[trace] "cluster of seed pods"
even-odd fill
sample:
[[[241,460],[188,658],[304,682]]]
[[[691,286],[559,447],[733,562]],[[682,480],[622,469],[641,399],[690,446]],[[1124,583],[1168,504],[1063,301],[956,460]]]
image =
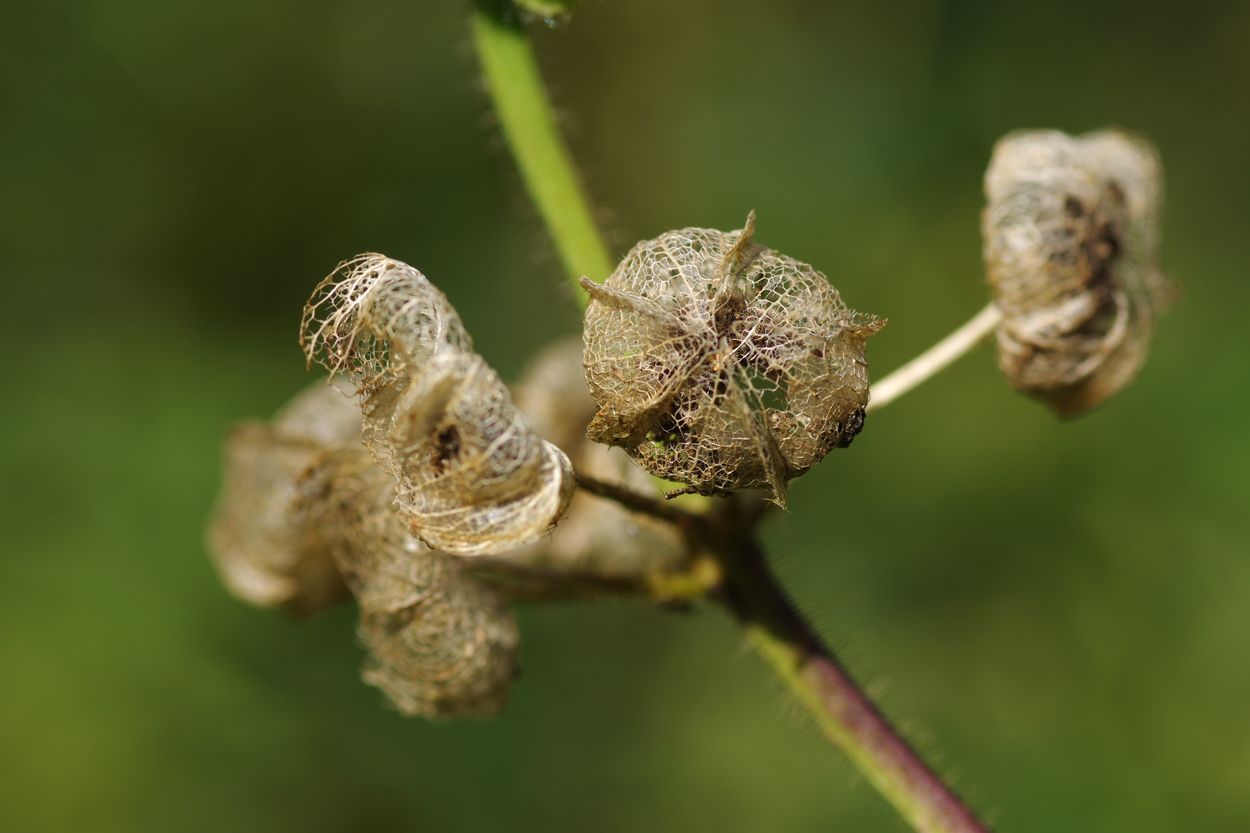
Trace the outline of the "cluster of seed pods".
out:
[[[537,357],[513,392],[482,359],[448,299],[414,267],[368,253],[346,262],[316,288],[304,312],[300,339],[308,360],[325,366],[331,382],[300,394],[270,421],[241,423],[227,441],[225,479],[207,542],[227,588],[250,603],[311,614],[351,594],[360,608],[360,637],[369,653],[364,676],[405,713],[439,717],[496,712],[504,706],[517,668],[518,635],[510,603],[582,592],[585,578],[646,584],[648,577],[683,569],[691,550],[678,529],[575,491],[574,465],[587,476],[646,493],[657,476],[710,496],[757,488],[783,506],[788,483],[861,431],[870,394],[865,344],[886,322],[850,309],[820,271],[755,242],[753,213],[740,231],[682,228],[636,244],[602,285],[582,279],[589,296],[582,340],[556,343]],[[1111,130],[1074,138],[1052,130],[1011,134],[998,143],[985,178],[984,258],[995,305],[1000,366],[1013,384],[1068,416],[1096,406],[1130,382],[1144,360],[1155,322],[1174,293],[1158,267],[1158,221],[1162,190],[1159,158],[1147,143]]]

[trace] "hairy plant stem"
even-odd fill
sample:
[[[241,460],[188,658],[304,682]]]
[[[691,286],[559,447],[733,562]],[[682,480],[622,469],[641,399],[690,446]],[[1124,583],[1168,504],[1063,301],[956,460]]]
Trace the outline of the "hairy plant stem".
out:
[[[810,711],[828,738],[843,750],[872,783],[916,830],[922,833],[983,833],[988,830],[909,746],[869,700],[790,601],[769,568],[752,529],[762,512],[743,510],[736,500],[722,503],[723,510],[700,516],[601,481],[580,477],[579,484],[588,491],[675,524],[720,567],[715,585],[718,596],[743,624],[753,645]],[[509,0],[477,0],[471,28],[492,101],[528,189],[536,203],[574,285],[582,274],[601,281],[612,270],[612,261],[598,233],[569,154],[557,130],[533,52]],[[910,382],[888,399],[917,383]]]
[[[532,601],[553,602],[603,596],[633,596],[650,593],[651,588],[644,576],[624,576],[606,575],[591,571],[575,571],[531,565],[518,565],[505,558],[493,556],[476,556],[463,559],[466,569],[486,582],[506,589],[511,598]]]
[[[511,0],[476,0],[472,23],[472,36],[493,106],[527,189],[539,211],[580,301],[585,305],[586,293],[577,283],[581,275],[602,282],[612,271],[615,263],[600,235],[571,155],[558,130],[529,38],[522,28]]]
[[[839,747],[914,829],[923,833],[985,833],[989,830],[902,737],[858,685],[789,598],[770,567],[753,531],[728,523],[715,550],[724,563],[723,602],[743,624],[751,644],[806,707],[828,739]]]
[[[631,511],[647,515],[676,525],[681,528],[705,523],[704,517],[674,504],[636,491],[622,485],[602,480],[580,472],[576,474],[577,485],[589,493],[614,501]]]
[[[974,348],[996,328],[1002,319],[1001,312],[992,301],[971,319],[927,350],[871,386],[871,397],[866,409],[868,413],[886,406],[935,375]]]

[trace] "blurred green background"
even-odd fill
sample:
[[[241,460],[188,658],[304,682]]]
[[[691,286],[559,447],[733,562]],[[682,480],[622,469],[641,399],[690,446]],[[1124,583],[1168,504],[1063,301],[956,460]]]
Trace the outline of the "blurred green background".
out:
[[[540,344],[579,325],[561,273],[489,115],[468,44],[464,2],[9,2],[0,29],[0,257],[5,290],[0,591],[0,829],[7,831],[898,831],[902,825],[834,749],[827,747],[717,609],[677,616],[625,601],[523,612],[525,672],[508,713],[497,720],[439,725],[400,719],[358,680],[352,609],[297,622],[227,598],[202,551],[202,526],[217,487],[219,442],[232,420],[269,413],[308,381],[295,341],[300,307],[313,284],[341,258],[372,248],[415,263],[449,293],[486,356],[510,377]],[[616,248],[675,226],[735,227],[755,208],[762,241],[819,266],[855,307],[890,317],[869,353],[879,375],[971,316],[985,301],[979,258],[980,177],[994,139],[1011,128],[1126,126],[1157,141],[1169,174],[1164,261],[1187,295],[1162,326],[1141,380],[1097,414],[1066,425],[1007,388],[987,347],[871,422],[857,442],[793,485],[791,512],[768,529],[779,567],[805,607],[915,740],[1004,831],[1243,831],[1250,828],[1250,377],[1250,5],[1243,2],[1042,3],[593,0],[568,27],[535,33],[569,136]]]

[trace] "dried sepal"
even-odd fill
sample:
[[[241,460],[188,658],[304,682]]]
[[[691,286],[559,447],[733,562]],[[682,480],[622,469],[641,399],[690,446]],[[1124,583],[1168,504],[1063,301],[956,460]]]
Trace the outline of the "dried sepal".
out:
[[[585,376],[599,409],[588,429],[592,440],[620,446],[652,474],[689,484],[690,490],[713,495],[745,488],[769,489],[775,501],[784,505],[786,481],[805,472],[833,448],[847,446],[862,427],[868,396],[868,371],[864,351],[866,340],[883,326],[885,321],[850,310],[824,275],[810,266],[755,243],[753,213],[739,232],[692,228],[673,231],[636,245],[602,286],[582,279],[591,299],[585,318]]]
[[[560,450],[542,440],[515,407],[505,386],[473,349],[470,338],[445,296],[413,267],[378,255],[363,255],[344,264],[317,289],[304,312],[302,343],[310,361],[319,360],[334,374],[348,371],[356,384],[364,417],[362,438],[380,464],[397,480],[399,504],[419,536],[433,547],[460,555],[487,554],[522,545],[547,534],[567,506],[575,486],[570,465]]]
[[[316,523],[299,510],[299,483],[305,474],[336,448],[358,446],[360,419],[355,403],[342,392],[319,384],[296,397],[270,424],[249,421],[235,427],[226,444],[223,488],[208,533],[208,547],[224,583],[235,596],[258,606],[281,606],[306,614],[325,608],[345,595],[345,588]]]
[[[678,569],[689,555],[681,534],[669,524],[629,512],[617,504],[579,491],[574,497],[560,525],[550,537],[500,555],[501,562],[539,569],[555,579],[561,575],[594,576],[619,579],[644,577]],[[515,388],[515,401],[544,438],[564,448],[580,472],[600,480],[620,484],[644,494],[654,491],[654,480],[620,450],[588,441],[586,428],[597,409],[584,380],[583,347],[580,338],[555,343],[535,357]]]
[[[987,203],[983,216],[984,254],[991,291],[1004,319],[997,332],[1000,366],[1014,386],[1039,397],[1062,415],[1075,415],[1098,405],[1130,383],[1144,363],[1155,324],[1173,294],[1157,263],[1163,175],[1156,151],[1146,141],[1110,130],[1074,137],[1055,131],[1029,131],[1010,134],[997,144],[985,180]]]
[[[369,653],[363,672],[364,681],[381,689],[402,713],[437,718],[498,713],[505,705],[517,668],[518,633],[513,616],[496,590],[472,577],[463,559],[429,549],[413,536],[395,506],[395,484],[360,448],[328,456],[302,480],[302,512],[318,522],[325,541],[360,608],[360,638]]]

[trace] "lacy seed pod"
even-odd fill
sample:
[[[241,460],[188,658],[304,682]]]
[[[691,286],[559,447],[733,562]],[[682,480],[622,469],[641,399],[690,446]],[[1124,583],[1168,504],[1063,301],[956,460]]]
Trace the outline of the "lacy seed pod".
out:
[[[318,287],[305,310],[301,342],[310,361],[320,360],[332,374],[348,371],[356,384],[364,416],[363,439],[381,465],[398,481],[398,505],[408,516],[417,535],[433,547],[460,555],[487,554],[518,546],[541,537],[555,524],[571,499],[574,485],[570,463],[559,449],[543,441],[515,407],[504,384],[472,349],[472,342],[447,298],[414,267],[371,253],[346,262]]]
[[[570,502],[575,484],[569,459],[556,447],[542,440],[511,401],[509,393],[495,372],[476,354],[444,352],[435,355],[399,401],[392,421],[391,440],[401,471],[398,506],[415,520],[417,533],[432,546],[461,555],[496,552],[505,544],[521,544],[546,532]]]
[[[316,523],[298,510],[298,485],[304,474],[335,448],[359,446],[360,415],[357,407],[345,391],[318,384],[288,403],[271,424],[248,422],[235,427],[227,443],[224,486],[208,532],[208,546],[226,586],[236,596],[257,606],[282,606],[301,613],[314,612],[335,603],[346,591]]]
[[[1000,367],[1015,387],[1040,397],[1063,416],[1074,415],[1096,406],[1129,384],[1143,364],[1155,324],[1172,292],[1158,265],[1158,223],[1163,184],[1157,153],[1147,142],[1110,130],[1073,138],[1056,130],[1013,133],[997,143],[985,180],[987,203],[983,216],[984,255],[993,296],[1004,318],[997,332]]]
[[[516,677],[518,636],[515,620],[498,592],[469,575],[465,560],[429,549],[412,535],[395,507],[395,483],[360,447],[326,456],[301,482],[301,507],[305,517],[316,519],[325,542],[360,607],[360,638],[369,652],[363,675],[366,682],[381,689],[403,714],[437,717],[494,714],[506,706],[511,682]]]
[[[786,481],[805,472],[833,448],[848,446],[863,424],[868,395],[868,371],[864,353],[866,340],[883,326],[885,321],[850,310],[826,278],[812,267],[753,242],[754,213],[740,232],[692,228],[669,232],[636,245],[602,286],[582,278],[591,297],[584,328],[586,379],[599,409],[588,430],[593,440],[622,447],[650,473],[689,484],[691,491],[717,495],[743,488],[765,488],[784,506]]]

